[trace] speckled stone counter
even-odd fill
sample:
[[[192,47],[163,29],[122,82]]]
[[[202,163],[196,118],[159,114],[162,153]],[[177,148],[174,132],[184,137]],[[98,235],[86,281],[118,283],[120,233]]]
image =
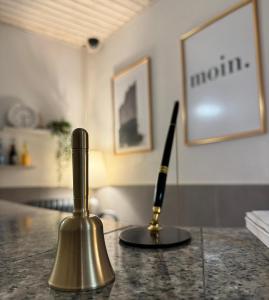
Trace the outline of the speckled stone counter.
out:
[[[47,282],[54,261],[56,248],[58,223],[66,214],[9,203],[0,201],[0,299],[122,299],[222,299],[269,299],[269,250],[250,233],[245,229],[223,229],[189,228],[192,235],[192,241],[189,245],[163,250],[138,249],[120,245],[118,239],[122,226],[113,222],[104,221],[105,240],[110,259],[116,274],[116,279],[114,283],[101,290],[85,292],[76,294],[72,293],[57,292],[49,288]]]

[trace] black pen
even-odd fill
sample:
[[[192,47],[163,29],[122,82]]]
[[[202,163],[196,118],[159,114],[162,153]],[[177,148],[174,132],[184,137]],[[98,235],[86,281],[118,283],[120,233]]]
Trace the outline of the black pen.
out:
[[[177,118],[179,107],[179,101],[175,101],[170,124],[169,129],[167,134],[165,146],[162,159],[160,168],[157,181],[155,188],[153,204],[153,215],[152,220],[148,228],[151,231],[156,231],[160,230],[158,220],[159,216],[163,202],[165,191],[169,164],[173,143],[175,129],[176,127]]]

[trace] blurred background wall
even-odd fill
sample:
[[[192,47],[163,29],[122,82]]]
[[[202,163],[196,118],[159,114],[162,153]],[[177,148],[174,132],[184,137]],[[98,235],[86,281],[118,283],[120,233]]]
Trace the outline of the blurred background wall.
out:
[[[48,122],[52,120],[59,120],[64,118],[70,121],[74,127],[83,126],[82,114],[83,98],[83,54],[81,50],[55,40],[51,39],[10,26],[0,23],[0,59],[1,63],[0,72],[0,127],[3,127],[6,120],[6,114],[11,105],[17,102],[22,102],[36,110],[40,116],[40,122],[39,126],[45,127]],[[41,134],[30,134],[14,133],[2,134],[0,130],[1,137],[7,149],[12,139],[16,140],[17,148],[21,149],[22,143],[26,140],[29,146],[35,168],[28,170],[1,169],[0,178],[0,186],[58,186],[55,158],[56,144],[55,138],[52,138],[49,132]],[[70,168],[68,168],[62,182],[66,186],[71,186],[71,177]]]

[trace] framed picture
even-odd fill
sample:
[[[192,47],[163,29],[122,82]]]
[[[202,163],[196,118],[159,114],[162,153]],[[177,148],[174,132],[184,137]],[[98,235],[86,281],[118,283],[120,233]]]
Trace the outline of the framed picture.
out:
[[[150,59],[146,57],[133,64],[116,74],[112,79],[113,117],[114,115],[114,153],[119,154],[146,151],[152,150],[152,137],[151,104],[151,91],[150,68]]]
[[[185,135],[185,144],[194,145],[211,143],[261,134],[266,131],[265,118],[265,105],[261,66],[259,32],[256,0],[248,0],[242,2],[202,25],[183,35],[180,40],[182,60],[183,96],[183,119]]]

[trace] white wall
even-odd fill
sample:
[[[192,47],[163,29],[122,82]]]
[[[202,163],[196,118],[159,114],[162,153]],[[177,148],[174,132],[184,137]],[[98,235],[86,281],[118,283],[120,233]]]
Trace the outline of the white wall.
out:
[[[163,147],[174,99],[181,99],[182,88],[179,43],[179,37],[184,33],[213,17],[239,1],[235,0],[198,0],[160,0],[141,15],[137,17],[109,39],[99,53],[91,57],[91,70],[94,74],[89,102],[92,110],[92,118],[88,118],[88,127],[92,134],[95,147],[103,149],[106,153],[111,184],[154,184],[163,149]],[[250,138],[214,144],[191,147],[184,146],[183,137],[183,128],[179,121],[178,132],[178,141],[179,161],[178,165],[179,177],[179,182],[187,184],[196,183],[233,183],[269,183],[269,134]],[[146,154],[135,154],[123,156],[113,156],[112,151],[113,147],[112,124],[112,104],[110,82],[112,75],[118,70],[144,56],[150,56],[152,61],[153,111],[154,152]],[[269,38],[266,31],[269,26],[269,2],[265,0],[260,0],[259,7],[262,48],[262,57],[264,68],[265,95],[269,95],[268,73],[269,69]],[[174,148],[169,176],[169,183],[176,183],[176,161]]]
[[[46,125],[48,121],[57,119],[64,118],[70,121],[74,127],[83,126],[82,109],[84,92],[83,87],[83,63],[84,57],[80,49],[76,49],[66,44],[9,26],[0,23],[0,127],[3,123],[7,108],[13,103],[20,100],[34,108],[39,112],[42,118],[42,124]],[[24,140],[28,141],[33,158],[33,163],[36,167],[35,169],[26,171],[4,170],[0,168],[0,186],[57,186],[57,178],[55,161],[54,157],[55,153],[55,141],[48,135],[37,136],[26,135],[17,137],[17,142],[19,147]],[[70,185],[71,181],[71,174],[69,169],[63,181],[63,185]],[[5,144],[9,143],[12,136],[3,136]]]

